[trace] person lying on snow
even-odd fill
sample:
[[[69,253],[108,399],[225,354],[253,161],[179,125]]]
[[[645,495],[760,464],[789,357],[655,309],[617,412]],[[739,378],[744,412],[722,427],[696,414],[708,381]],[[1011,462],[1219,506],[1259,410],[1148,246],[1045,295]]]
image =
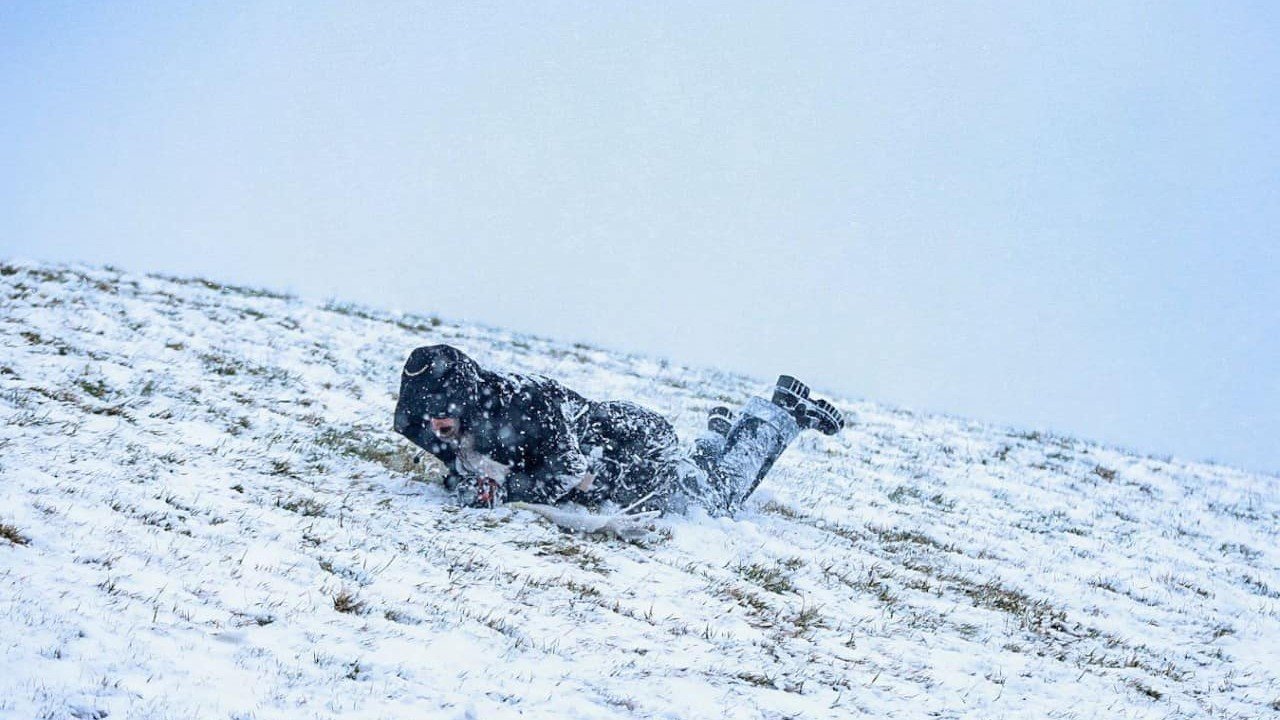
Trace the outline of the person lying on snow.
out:
[[[404,365],[394,423],[395,431],[442,461],[450,470],[445,484],[465,506],[493,507],[506,502],[553,504],[571,502],[594,507],[615,504],[625,510],[683,512],[698,505],[713,515],[731,515],[757,487],[781,453],[804,428],[831,435],[843,428],[843,416],[829,401],[810,398],[807,386],[788,375],[780,377],[770,401],[752,397],[737,414],[722,406],[711,410],[707,431],[697,439],[691,453],[682,453],[672,424],[651,410],[625,401],[591,401],[554,380],[540,376],[490,372],[453,346],[437,345],[415,348]]]

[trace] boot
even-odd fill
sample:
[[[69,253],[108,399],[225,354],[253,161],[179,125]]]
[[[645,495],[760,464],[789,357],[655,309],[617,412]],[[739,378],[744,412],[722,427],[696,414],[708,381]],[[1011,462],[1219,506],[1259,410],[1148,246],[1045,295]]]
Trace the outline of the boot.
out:
[[[787,375],[780,375],[777,381],[772,397],[773,403],[787,410],[792,410],[799,404],[808,399],[810,392],[808,386],[794,377]]]
[[[722,436],[727,436],[732,426],[735,419],[735,415],[729,408],[722,406],[712,407],[710,412],[707,425],[708,429]]]
[[[799,423],[803,427],[817,430],[826,435],[834,435],[844,428],[844,418],[842,413],[831,403],[824,399],[819,399],[812,402],[805,407],[805,419]]]
[[[772,398],[774,404],[790,412],[802,429],[814,429],[827,435],[833,435],[843,428],[844,424],[843,414],[831,403],[824,399],[811,399],[809,386],[794,377],[787,375],[781,375],[776,384]]]

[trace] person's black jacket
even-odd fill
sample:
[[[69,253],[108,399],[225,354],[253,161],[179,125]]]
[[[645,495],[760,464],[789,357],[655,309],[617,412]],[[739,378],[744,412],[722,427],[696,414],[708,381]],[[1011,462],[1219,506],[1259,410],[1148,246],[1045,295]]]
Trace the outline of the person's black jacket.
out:
[[[568,499],[591,504],[607,501],[628,503],[658,489],[669,480],[670,461],[678,447],[674,431],[666,420],[642,407],[626,402],[593,402],[553,380],[544,377],[487,371],[460,351],[446,344],[416,348],[404,364],[394,430],[445,463],[451,470],[450,484],[464,483],[477,479],[476,456],[508,466],[503,485],[506,499],[550,503]],[[438,440],[430,428],[429,418],[459,418],[461,444]],[[590,472],[597,477],[588,491],[573,490]]]

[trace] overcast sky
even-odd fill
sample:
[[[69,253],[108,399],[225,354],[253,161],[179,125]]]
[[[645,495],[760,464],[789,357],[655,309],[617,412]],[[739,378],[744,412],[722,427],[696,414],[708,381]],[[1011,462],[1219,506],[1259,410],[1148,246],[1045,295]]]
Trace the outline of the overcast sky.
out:
[[[636,4],[604,3],[394,4],[338,3],[11,3],[0,4],[0,256],[109,263],[131,270],[189,274],[468,320],[750,373],[767,380],[784,371],[852,396],[1110,442],[1144,451],[1280,471],[1280,14],[1275,3],[982,3]]]

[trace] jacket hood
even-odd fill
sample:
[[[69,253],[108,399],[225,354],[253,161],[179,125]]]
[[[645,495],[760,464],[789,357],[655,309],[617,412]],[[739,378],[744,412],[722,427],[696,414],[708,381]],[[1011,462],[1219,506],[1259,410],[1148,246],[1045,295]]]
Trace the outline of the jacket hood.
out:
[[[472,359],[457,349],[447,345],[417,347],[410,355],[404,366],[402,377],[402,402],[409,402],[415,413],[429,417],[460,417],[475,409],[481,399],[481,367]]]

